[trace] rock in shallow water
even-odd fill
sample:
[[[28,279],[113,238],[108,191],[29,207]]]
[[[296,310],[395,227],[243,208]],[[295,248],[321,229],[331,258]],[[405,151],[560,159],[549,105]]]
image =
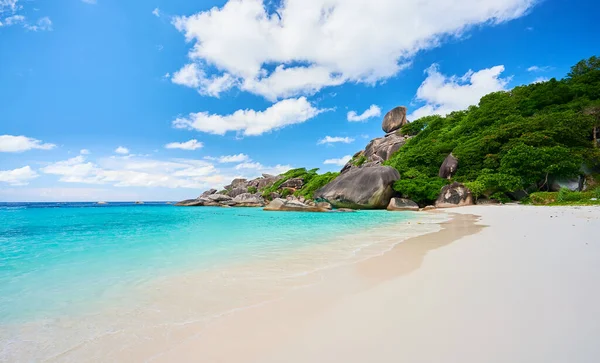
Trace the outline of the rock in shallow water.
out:
[[[417,211],[420,209],[419,208],[418,204],[413,201],[409,199],[403,198],[392,198],[389,203],[387,209],[387,210],[392,211]]]
[[[316,212],[324,212],[328,210],[314,206],[310,206],[303,203],[297,200],[288,200],[277,198],[270,202],[264,209],[266,211],[293,211]]]

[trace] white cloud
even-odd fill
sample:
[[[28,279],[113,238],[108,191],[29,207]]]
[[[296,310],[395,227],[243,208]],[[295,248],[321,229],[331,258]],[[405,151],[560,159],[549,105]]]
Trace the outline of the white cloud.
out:
[[[129,149],[122,146],[120,146],[115,149],[115,153],[122,154],[129,154]]]
[[[256,172],[274,175],[278,175],[292,169],[292,166],[288,165],[282,165],[278,164],[275,166],[265,166],[258,162],[249,162],[245,163],[242,163],[235,166],[235,170],[252,170]]]
[[[348,144],[353,142],[355,138],[345,137],[336,137],[326,136],[326,137],[320,140],[319,140],[317,144],[321,145],[322,144],[340,143],[344,143]]]
[[[204,146],[202,142],[198,142],[195,138],[190,140],[182,143],[176,142],[169,143],[165,145],[165,148],[170,149],[194,150],[201,148]]]
[[[48,143],[43,143],[42,141],[24,136],[0,135],[0,152],[21,152],[33,149],[49,150],[56,147],[56,145]]]
[[[340,158],[327,159],[322,163],[328,165],[328,164],[332,165],[343,166],[349,161],[352,159],[352,156],[348,155],[347,155]]]
[[[531,83],[540,83],[547,82],[549,79],[545,77],[538,77]]]
[[[248,155],[242,153],[235,155],[231,155],[221,156],[217,158],[215,159],[217,159],[219,163],[230,163],[241,162],[250,161],[250,159]]]
[[[528,67],[527,70],[529,72],[545,72],[551,69],[551,67],[547,66],[542,66],[542,67],[533,65],[535,66]]]
[[[89,4],[95,4],[98,2],[95,0],[80,0],[83,2]]]
[[[156,16],[156,17],[160,17],[160,10],[159,8],[155,8],[152,12],[152,14]]]
[[[0,182],[9,183],[7,184],[17,186],[20,185],[28,185],[29,181],[39,176],[36,172],[31,169],[29,165],[24,167],[12,170],[0,170]]]
[[[427,77],[417,90],[416,99],[427,103],[413,112],[408,118],[414,120],[426,116],[435,114],[444,115],[454,111],[465,109],[469,106],[478,104],[481,97],[489,93],[497,91],[505,90],[510,78],[501,78],[500,75],[504,70],[504,66],[500,65],[485,69],[480,70],[476,72],[470,70],[462,76],[447,76],[439,72],[439,66],[434,64],[425,71]]]
[[[128,156],[113,157],[99,159],[94,162],[88,160],[82,154],[73,158],[48,164],[39,170],[46,174],[59,176],[59,181],[66,183],[109,185],[116,187],[158,187],[174,189],[179,188],[185,188],[203,190],[211,187],[220,188],[230,183],[232,179],[240,177],[245,178],[253,178],[259,176],[263,173],[278,174],[293,168],[287,165],[266,166],[257,162],[239,164],[233,167],[219,168],[208,161],[189,159],[156,160],[144,157]]]
[[[28,30],[37,32],[38,31],[51,31],[53,30],[52,26],[52,22],[49,17],[43,17],[39,19],[35,25],[27,24],[25,24],[25,28]]]
[[[174,73],[171,79],[173,83],[193,88],[197,88],[200,94],[218,97],[221,93],[226,91],[233,87],[235,80],[227,73],[220,76],[213,76],[208,79],[205,73],[197,63],[191,63],[186,65]]]
[[[0,0],[0,15],[4,12],[12,12],[12,13],[16,12],[17,8],[17,4],[18,0]]]
[[[368,108],[370,109],[365,110],[362,114],[358,115],[356,111],[352,111],[348,112],[347,116],[347,120],[351,122],[361,122],[373,117],[376,117],[381,115],[381,110],[378,106],[373,104]]]
[[[277,7],[268,6],[261,0],[229,0],[220,8],[215,7],[190,16],[174,17],[173,23],[192,45],[189,55],[190,61],[199,68],[211,67],[213,77],[227,77],[229,87],[233,86],[265,97],[270,100],[315,93],[324,87],[350,82],[371,84],[395,76],[419,51],[439,46],[447,37],[460,37],[475,26],[499,24],[522,16],[539,0],[375,0],[371,2],[339,0],[282,0]],[[182,82],[181,84],[202,90],[205,86],[200,82]],[[218,96],[218,92],[200,92]],[[399,21],[399,14],[407,15]]]
[[[89,155],[91,152],[87,149],[81,149],[80,152],[81,155]]]
[[[4,24],[7,26],[9,26],[17,24],[22,23],[25,21],[25,17],[21,15],[14,15],[4,19]]]
[[[327,110],[314,108],[304,96],[297,99],[288,99],[277,102],[262,112],[249,109],[243,110],[239,110],[229,115],[224,115],[210,114],[206,112],[193,113],[186,117],[177,118],[173,123],[174,127],[179,128],[191,129],[214,134],[223,135],[230,131],[242,132],[246,136],[255,136],[290,125],[304,122]]]

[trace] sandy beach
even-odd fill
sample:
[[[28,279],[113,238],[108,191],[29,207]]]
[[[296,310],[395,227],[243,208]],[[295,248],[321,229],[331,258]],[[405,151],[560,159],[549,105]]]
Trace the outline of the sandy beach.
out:
[[[388,253],[350,266],[332,269],[323,273],[322,283],[286,294],[276,301],[232,313],[219,319],[200,333],[182,340],[180,344],[148,359],[140,352],[125,352],[121,359],[133,361],[140,359],[156,362],[498,362],[597,362],[600,354],[597,338],[600,334],[600,293],[596,290],[600,276],[600,246],[596,234],[600,227],[600,209],[591,207],[532,207],[510,205],[506,206],[477,206],[452,209],[453,220],[444,224],[442,231],[407,240]]]

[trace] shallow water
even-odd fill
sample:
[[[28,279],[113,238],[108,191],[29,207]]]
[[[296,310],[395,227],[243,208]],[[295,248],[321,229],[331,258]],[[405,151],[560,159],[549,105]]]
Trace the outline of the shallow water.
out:
[[[273,299],[283,290],[319,283],[319,270],[380,254],[408,237],[434,230],[443,216],[424,214],[378,211],[361,211],[353,213],[320,213],[266,212],[256,208],[178,208],[164,203],[138,205],[123,203],[100,206],[90,203],[26,204],[0,204],[0,360],[14,361],[50,359],[61,361],[101,360],[110,358],[110,348],[122,349],[156,337],[156,330],[163,337],[155,346],[167,346],[180,338],[186,325],[203,323],[228,312]]]

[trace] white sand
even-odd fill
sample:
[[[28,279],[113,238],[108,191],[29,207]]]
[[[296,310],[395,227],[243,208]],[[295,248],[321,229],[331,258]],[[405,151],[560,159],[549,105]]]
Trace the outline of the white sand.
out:
[[[226,316],[209,329],[152,360],[170,362],[454,362],[459,363],[514,362],[600,362],[600,208],[564,208],[509,206],[460,207],[449,212],[482,216],[480,223],[489,227],[448,244],[448,234],[431,235],[413,243],[413,247],[433,243],[425,249],[400,248],[383,257],[331,273],[320,287],[296,293],[277,302]]]

